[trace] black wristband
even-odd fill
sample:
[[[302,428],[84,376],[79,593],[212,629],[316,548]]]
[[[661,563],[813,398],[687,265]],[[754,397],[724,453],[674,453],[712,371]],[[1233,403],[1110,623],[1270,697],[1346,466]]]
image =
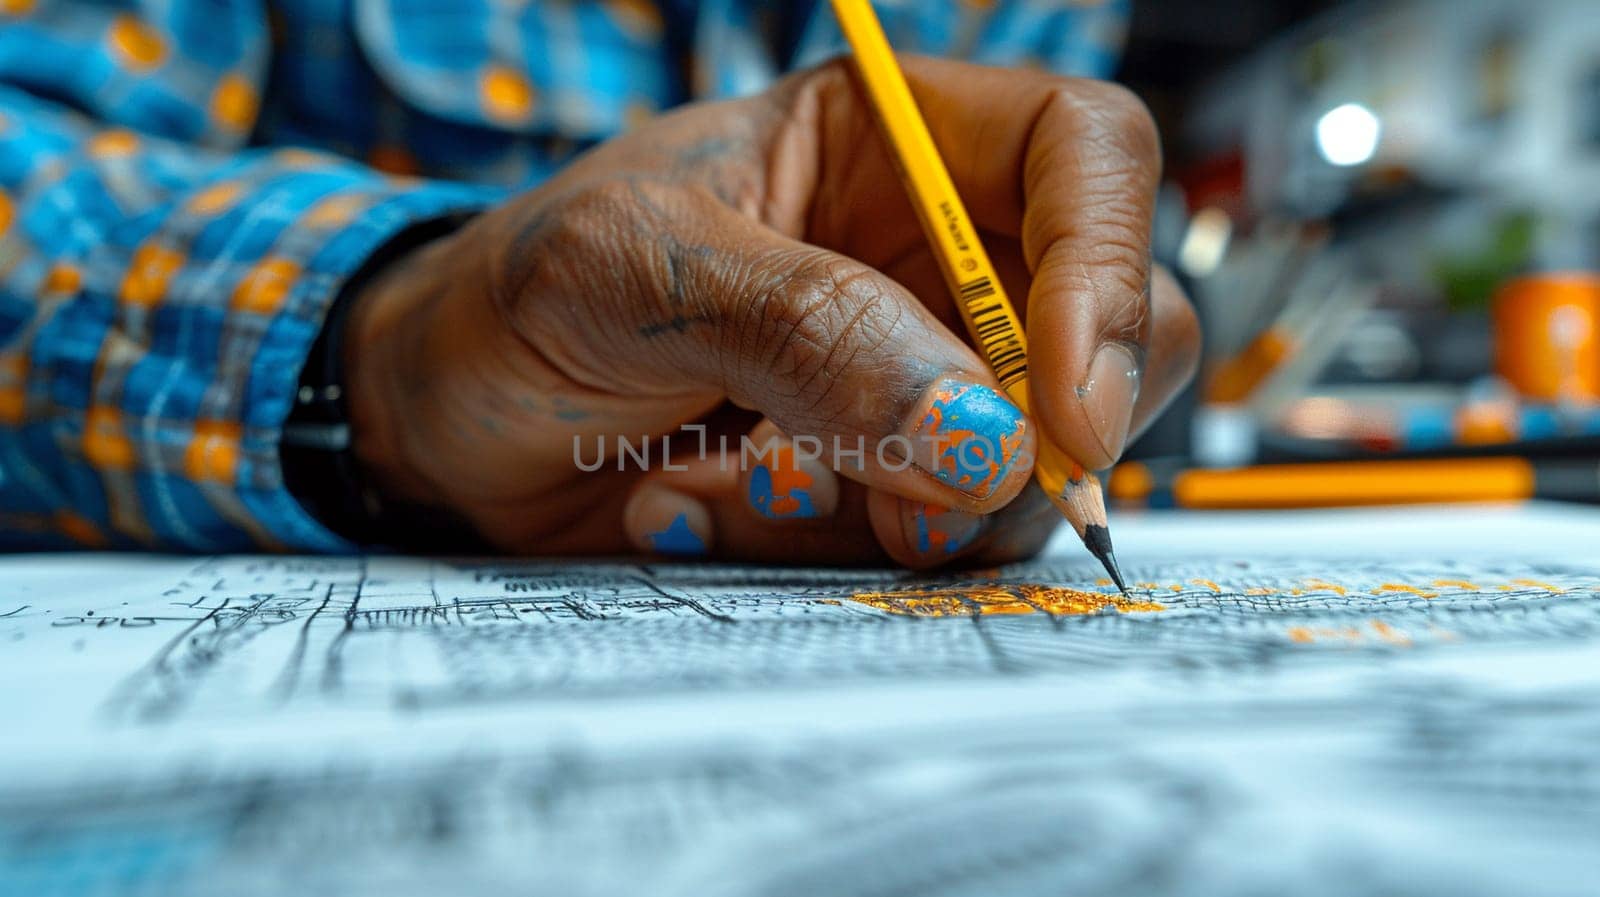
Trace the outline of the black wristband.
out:
[[[345,375],[345,334],[355,298],[377,272],[413,249],[456,230],[470,215],[453,215],[418,223],[390,240],[364,262],[331,303],[321,331],[313,344],[300,375],[292,409],[282,429],[280,456],[285,487],[313,517],[336,534],[357,545],[439,553],[468,553],[484,551],[486,544],[466,522],[438,509],[388,499],[365,476],[355,455]]]

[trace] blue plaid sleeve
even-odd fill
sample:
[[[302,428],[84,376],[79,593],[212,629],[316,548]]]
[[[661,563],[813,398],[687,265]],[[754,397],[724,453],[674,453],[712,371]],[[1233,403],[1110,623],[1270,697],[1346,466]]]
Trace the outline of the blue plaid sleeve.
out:
[[[312,520],[285,490],[277,446],[303,363],[333,297],[378,247],[414,224],[482,206],[550,175],[578,149],[617,134],[655,111],[690,98],[721,98],[761,89],[787,65],[811,63],[843,47],[825,3],[769,4],[751,0],[573,3],[442,0],[0,0],[0,548],[82,545],[219,551],[252,548],[339,550],[349,547]],[[1108,74],[1126,27],[1128,0],[880,2],[886,27],[900,49],[1079,74]],[[498,183],[496,188],[386,176],[378,170]],[[269,147],[304,143],[339,155]]]
[[[122,128],[108,128],[21,90],[0,85],[0,547],[160,547],[213,552],[248,548],[337,550],[347,547],[307,515],[284,488],[277,446],[298,376],[327,306],[349,276],[384,242],[414,223],[481,206],[486,192],[452,184],[390,178],[322,154],[297,149],[215,152]]]

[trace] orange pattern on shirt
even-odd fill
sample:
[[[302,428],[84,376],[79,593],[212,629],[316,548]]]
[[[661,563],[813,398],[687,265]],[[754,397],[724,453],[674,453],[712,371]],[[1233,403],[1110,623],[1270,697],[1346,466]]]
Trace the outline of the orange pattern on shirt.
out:
[[[193,435],[185,451],[183,463],[185,475],[190,479],[198,482],[209,481],[226,483],[233,481],[237,471],[240,449],[241,425],[234,421],[201,420],[196,422]]]
[[[239,74],[231,73],[222,77],[212,95],[209,108],[210,115],[217,124],[231,131],[246,132],[255,122],[259,106],[259,97],[250,82]]]
[[[277,311],[302,271],[293,260],[277,257],[269,257],[259,262],[250,273],[237,285],[232,298],[232,309],[267,314]]]
[[[160,34],[132,14],[123,14],[115,18],[108,32],[108,38],[118,60],[128,68],[140,70],[156,67],[164,60],[167,54],[166,42]]]
[[[86,416],[83,437],[83,451],[90,464],[99,470],[125,470],[133,467],[135,460],[134,446],[123,429],[121,413],[115,408],[104,406],[90,407]]]
[[[146,243],[135,251],[121,285],[120,296],[122,302],[131,305],[149,307],[159,304],[166,297],[172,276],[183,266],[184,258],[182,254],[158,243]]]
[[[526,120],[532,112],[535,99],[535,89],[524,74],[503,65],[490,65],[480,77],[480,97],[484,108],[489,116],[504,123],[514,123]]]

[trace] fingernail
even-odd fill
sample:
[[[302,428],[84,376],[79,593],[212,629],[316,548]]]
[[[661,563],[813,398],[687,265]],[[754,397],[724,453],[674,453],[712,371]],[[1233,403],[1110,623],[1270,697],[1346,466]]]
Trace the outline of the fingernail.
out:
[[[901,501],[901,522],[903,538],[909,546],[924,557],[941,558],[952,556],[971,544],[984,531],[989,518],[946,508],[938,505],[909,501]]]
[[[1132,353],[1127,347],[1117,343],[1106,343],[1100,347],[1091,361],[1087,379],[1076,391],[1095,433],[1110,460],[1114,462],[1122,455],[1128,436],[1133,408],[1140,388],[1141,373]]]
[[[976,498],[986,498],[1006,479],[1022,449],[1027,427],[1027,417],[1001,393],[987,386],[946,379],[934,384],[925,394],[911,420],[911,462],[944,483]]]
[[[641,550],[676,556],[701,556],[707,553],[712,533],[710,514],[703,504],[688,495],[655,485],[646,485],[637,491],[624,511],[624,525],[634,545]]]
[[[794,443],[787,440],[775,440],[770,450],[757,457],[757,462],[750,472],[746,499],[754,511],[769,519],[809,519],[830,517],[837,508],[838,484],[834,473],[819,459],[798,452]]]

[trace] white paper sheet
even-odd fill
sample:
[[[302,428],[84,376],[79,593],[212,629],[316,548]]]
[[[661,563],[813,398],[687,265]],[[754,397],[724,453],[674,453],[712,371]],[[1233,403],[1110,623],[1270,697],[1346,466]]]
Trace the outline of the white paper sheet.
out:
[[[1092,561],[1065,539],[1029,565],[926,579],[885,571],[377,558],[177,558],[75,555],[0,558],[0,756],[0,894],[880,894],[1394,894],[1593,893],[1600,841],[1600,513],[1577,508],[1469,508],[1252,515],[1118,514],[1113,528],[1139,603],[1114,609]]]

